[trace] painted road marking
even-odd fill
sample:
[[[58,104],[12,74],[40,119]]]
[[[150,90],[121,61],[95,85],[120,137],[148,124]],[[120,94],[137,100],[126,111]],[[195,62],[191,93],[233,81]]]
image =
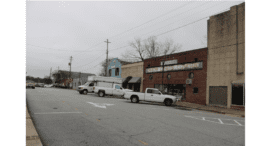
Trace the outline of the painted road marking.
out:
[[[84,113],[87,115],[89,114]]]
[[[221,124],[229,125],[242,126],[246,126],[244,125],[243,125],[237,121],[242,121],[243,123],[243,120],[226,119],[222,119],[222,120],[219,118],[204,117],[198,117],[185,115],[185,117],[187,117],[197,119],[199,120],[211,122]],[[228,121],[230,122],[227,122]]]
[[[244,126],[235,120],[233,121],[235,122],[239,125],[242,126]]]
[[[77,108],[74,109],[79,110]]]
[[[66,101],[61,101],[64,103]]]
[[[145,145],[148,145],[148,143],[146,143],[140,140],[138,140],[139,142]]]
[[[33,113],[36,114],[61,114],[74,113],[83,113],[81,112],[50,112],[48,113]]]
[[[97,118],[96,120],[100,122],[99,118],[98,120]]]
[[[97,103],[87,102],[90,104],[94,105],[96,107],[102,108],[106,109],[106,106],[111,106],[115,104],[102,103]]]

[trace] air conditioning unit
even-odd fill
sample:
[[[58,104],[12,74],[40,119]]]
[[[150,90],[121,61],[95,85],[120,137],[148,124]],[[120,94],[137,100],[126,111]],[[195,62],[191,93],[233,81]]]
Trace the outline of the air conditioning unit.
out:
[[[192,84],[192,79],[186,79],[186,84]]]

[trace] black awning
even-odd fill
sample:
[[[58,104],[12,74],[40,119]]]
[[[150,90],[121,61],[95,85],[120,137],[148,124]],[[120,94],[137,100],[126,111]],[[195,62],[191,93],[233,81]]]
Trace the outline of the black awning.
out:
[[[127,83],[140,83],[141,81],[141,77],[134,77]]]

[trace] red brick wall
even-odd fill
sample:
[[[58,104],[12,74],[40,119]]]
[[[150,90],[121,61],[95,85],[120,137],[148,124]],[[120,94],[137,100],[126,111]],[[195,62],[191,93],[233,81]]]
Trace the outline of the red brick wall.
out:
[[[180,71],[168,72],[164,72],[163,80],[163,84],[186,84],[186,79],[187,79],[190,72],[194,72],[194,77],[191,85],[186,85],[186,101],[189,102],[206,105],[206,90],[207,68],[207,48],[202,48],[204,49],[201,49],[190,51],[169,55],[165,59],[165,61],[170,60],[176,59],[178,60],[178,64],[195,62],[194,58],[198,58],[198,62],[203,62],[203,69],[197,70]],[[146,74],[145,71],[148,66],[149,63],[151,68],[152,67],[160,66],[160,62],[162,61],[164,57],[156,57],[158,58],[153,58],[145,60],[144,63],[144,72],[143,79],[144,77],[143,86],[143,90],[144,92],[146,88],[154,88],[154,84],[162,84],[162,73],[156,73]],[[198,93],[196,94],[193,93],[193,87],[198,87]],[[171,78],[169,81],[167,78],[167,74],[171,74]],[[149,75],[153,75],[153,79],[149,80]]]

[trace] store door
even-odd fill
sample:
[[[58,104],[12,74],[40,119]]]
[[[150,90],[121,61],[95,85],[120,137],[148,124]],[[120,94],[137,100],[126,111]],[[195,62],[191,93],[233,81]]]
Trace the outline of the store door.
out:
[[[244,105],[244,88],[243,84],[232,84],[232,104],[235,105]]]
[[[228,106],[227,105],[227,86],[209,86],[209,104],[216,105]]]

